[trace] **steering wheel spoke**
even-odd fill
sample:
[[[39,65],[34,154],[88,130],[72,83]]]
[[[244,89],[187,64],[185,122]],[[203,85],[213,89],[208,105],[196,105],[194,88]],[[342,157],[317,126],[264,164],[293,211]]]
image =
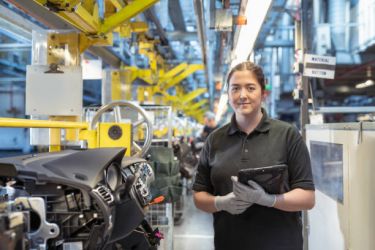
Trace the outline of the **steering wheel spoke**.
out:
[[[137,152],[142,151],[142,149],[137,143],[133,141],[132,145],[133,147]]]
[[[133,124],[132,124],[134,128],[137,127],[146,122],[144,118],[143,118],[139,120],[138,119],[135,123],[134,121]]]
[[[115,106],[113,109],[115,118],[115,122],[120,123],[122,119],[121,116],[121,111],[120,106]]]

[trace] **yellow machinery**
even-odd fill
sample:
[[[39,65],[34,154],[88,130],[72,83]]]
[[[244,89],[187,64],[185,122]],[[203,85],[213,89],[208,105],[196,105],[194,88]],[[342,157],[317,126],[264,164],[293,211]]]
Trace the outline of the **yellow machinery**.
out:
[[[151,101],[161,104],[169,104],[176,110],[180,110],[199,120],[204,112],[202,108],[208,101],[192,102],[196,97],[206,92],[205,88],[200,89],[187,93],[177,84],[195,71],[203,69],[203,65],[189,65],[183,62],[170,70],[155,49],[156,40],[147,40],[143,34],[148,29],[147,24],[140,22],[130,22],[131,18],[153,5],[158,0],[136,0],[132,1],[114,0],[103,1],[55,0],[33,0],[52,11],[79,29],[81,33],[67,31],[63,32],[49,31],[42,35],[33,33],[33,52],[32,65],[27,68],[26,101],[26,111],[34,120],[0,118],[0,126],[7,127],[49,128],[48,135],[49,151],[58,151],[61,147],[61,141],[85,141],[88,148],[103,147],[114,147],[118,146],[131,147],[141,155],[145,152],[138,144],[133,141],[133,129],[138,128],[144,123],[146,128],[144,147],[151,143],[152,132],[146,115],[140,120],[124,122],[118,115],[122,112],[116,111],[115,107],[128,106],[141,113],[141,108],[120,100],[131,100],[131,83],[137,78],[144,80],[149,86],[138,87],[137,101],[142,102]],[[135,67],[125,67],[120,70],[111,72],[112,80],[111,85],[112,89],[110,101],[116,101],[105,106],[99,114],[113,110],[117,116],[115,123],[98,123],[99,118],[92,124],[81,122],[82,108],[82,78],[80,66],[80,54],[91,45],[112,45],[112,31],[119,32],[121,36],[127,37],[133,32],[139,33],[138,45],[140,54],[147,56],[149,60],[150,69],[139,69]],[[176,87],[176,96],[167,95],[167,89]],[[35,42],[35,36],[40,40]],[[126,154],[131,154],[129,149]]]
[[[139,53],[145,55],[149,60],[149,69],[140,69],[136,67],[123,67],[122,69],[111,72],[112,84],[111,98],[106,103],[110,101],[125,100],[136,100],[141,103],[146,102],[166,105],[170,105],[175,109],[183,112],[201,121],[204,108],[207,102],[193,102],[194,98],[206,92],[206,89],[202,88],[189,93],[184,92],[181,88],[177,89],[177,84],[196,71],[204,69],[203,65],[199,64],[190,65],[183,63],[173,68],[168,67],[159,53],[156,52],[155,46],[159,41],[146,38],[145,33],[148,29],[147,23],[129,20],[142,12],[157,2],[159,0],[135,0],[131,1],[119,0],[96,1],[94,0],[85,1],[77,0],[33,0],[53,12],[61,18],[70,23],[82,32],[76,37],[71,35],[55,34],[49,36],[47,41],[48,47],[55,51],[64,46],[62,45],[68,45],[68,50],[72,57],[72,63],[79,62],[79,54],[92,45],[103,45],[108,46],[112,45],[112,32],[118,32],[121,37],[130,37],[131,33],[138,33],[138,45]],[[137,78],[141,79],[150,86],[138,86],[138,95],[134,98],[131,97],[132,82]],[[60,65],[61,60],[57,59],[59,55],[49,51],[48,55],[47,64],[56,63]],[[167,90],[176,86],[176,96],[172,96],[168,95]]]
[[[111,75],[103,79],[109,79],[109,82],[103,82],[104,89],[107,89],[107,93],[103,93],[105,97],[106,102],[125,99],[128,100],[135,99],[141,103],[153,103],[161,105],[171,105],[175,111],[181,111],[200,121],[205,111],[202,107],[207,104],[206,100],[198,102],[194,102],[195,98],[207,92],[207,88],[200,88],[187,93],[178,84],[187,77],[197,71],[204,70],[203,64],[192,64],[182,63],[170,69],[166,65],[162,57],[157,52],[154,46],[157,41],[147,40],[142,36],[140,36],[139,43],[139,53],[145,55],[149,60],[150,69],[140,69],[136,67],[124,67],[119,70],[111,70],[106,73]],[[131,92],[132,84],[138,78],[145,84],[142,86],[137,86],[137,96],[133,97]],[[168,94],[169,88],[176,88],[176,95],[174,96]]]
[[[26,113],[31,116],[32,120],[0,118],[0,127],[21,127],[32,128],[31,135],[34,140],[34,145],[49,145],[49,151],[59,151],[66,142],[77,146],[79,141],[83,142],[84,146],[88,148],[109,147],[125,147],[129,149],[125,152],[128,156],[133,155],[142,156],[151,143],[152,128],[149,124],[147,116],[143,109],[134,104],[126,102],[118,102],[109,104],[99,109],[90,123],[81,122],[82,112],[82,90],[83,86],[82,71],[80,64],[80,41],[81,34],[71,31],[48,31],[44,33],[33,33],[33,49],[37,52],[33,54],[32,65],[27,66],[26,81]],[[147,133],[142,147],[133,141],[133,129],[138,129],[141,125],[145,125]],[[125,107],[140,115],[143,119],[134,121],[124,119],[121,115],[120,107]],[[107,123],[101,122],[101,116],[109,112],[113,113],[114,122]],[[48,128],[48,134],[41,132],[40,128]],[[48,138],[47,143],[44,138]]]
[[[133,17],[142,12],[157,2],[159,0],[138,0],[128,1],[118,0],[98,1],[90,0],[86,1],[74,0],[33,0],[36,2],[54,12],[59,16],[73,25],[82,32],[93,37],[103,36],[117,28]],[[136,24],[133,28],[138,28]]]
[[[0,118],[0,127],[34,128],[48,128],[51,133],[59,134],[61,136],[61,130],[69,130],[72,132],[77,132],[79,140],[87,144],[87,148],[118,147],[125,147],[132,150],[126,150],[126,156],[143,156],[147,151],[151,144],[152,136],[152,126],[145,111],[137,105],[129,102],[119,101],[104,106],[98,110],[90,123],[86,122],[51,121],[8,118]],[[120,107],[125,107],[135,112],[142,118],[133,122],[131,121],[123,122],[120,112]],[[141,124],[145,126],[145,139],[142,146],[138,145],[133,139],[133,130],[138,128]],[[114,115],[117,122],[107,123],[109,122],[99,122],[102,115],[109,111],[114,112]],[[58,139],[55,138],[54,144],[60,146],[61,141],[61,137]],[[73,139],[65,137],[65,141]]]
[[[60,151],[63,141],[76,142],[82,140],[87,143],[87,148],[106,147],[128,147],[127,155],[142,155],[151,143],[152,129],[142,108],[132,103],[118,101],[107,105],[100,109],[90,125],[81,122],[82,110],[82,90],[83,86],[82,75],[82,70],[80,66],[80,34],[70,31],[50,31],[33,35],[33,45],[38,53],[33,54],[33,65],[27,66],[26,89],[26,113],[38,121],[1,119],[0,126],[9,127],[27,127],[32,128],[31,133],[34,140],[34,145],[49,145],[49,151]],[[124,121],[122,117],[120,107],[129,108],[142,116],[142,120],[135,120],[133,124],[131,120]],[[132,129],[136,129],[145,124],[146,131],[142,148],[134,142]],[[101,115],[110,112],[114,113],[115,123],[99,123]],[[37,128],[49,128],[48,134],[43,133]],[[42,142],[46,137],[49,138],[47,143]]]

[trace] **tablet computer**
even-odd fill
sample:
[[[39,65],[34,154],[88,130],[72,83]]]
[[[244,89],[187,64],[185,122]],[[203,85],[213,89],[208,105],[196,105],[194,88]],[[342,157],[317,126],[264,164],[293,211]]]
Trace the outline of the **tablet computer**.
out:
[[[280,165],[275,165],[258,168],[253,168],[243,169],[239,170],[238,175],[238,181],[244,184],[248,185],[248,180],[252,180],[256,182],[265,189],[265,191],[271,194],[280,194],[286,192],[288,188],[288,179],[287,168],[288,168],[286,164],[278,164]]]

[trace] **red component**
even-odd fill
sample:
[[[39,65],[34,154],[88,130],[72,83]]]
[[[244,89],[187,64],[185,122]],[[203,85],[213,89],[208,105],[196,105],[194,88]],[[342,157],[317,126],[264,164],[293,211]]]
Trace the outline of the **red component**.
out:
[[[161,195],[162,196],[159,196],[153,199],[150,203],[150,205],[153,204],[157,204],[163,202],[165,199],[165,197]]]

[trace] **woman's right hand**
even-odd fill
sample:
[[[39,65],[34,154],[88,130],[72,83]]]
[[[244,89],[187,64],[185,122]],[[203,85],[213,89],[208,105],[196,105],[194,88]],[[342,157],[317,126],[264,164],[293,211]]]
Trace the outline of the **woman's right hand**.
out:
[[[224,196],[215,196],[214,203],[215,201],[215,208],[219,211],[226,211],[233,215],[242,213],[249,207],[254,203],[252,203],[241,200],[235,196],[233,192],[230,193]]]
[[[276,195],[269,194],[257,183],[251,180],[248,181],[248,185],[245,185],[239,182],[238,183],[238,178],[234,176],[231,177],[233,184],[233,191],[237,198],[242,200],[246,202],[250,202],[258,204],[263,206],[272,207],[275,205],[276,199]]]

